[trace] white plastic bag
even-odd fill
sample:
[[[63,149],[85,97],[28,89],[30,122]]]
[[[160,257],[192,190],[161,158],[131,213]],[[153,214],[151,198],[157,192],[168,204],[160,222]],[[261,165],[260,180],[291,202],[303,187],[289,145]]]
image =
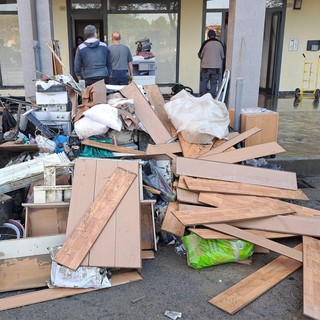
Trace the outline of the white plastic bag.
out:
[[[121,131],[122,127],[122,123],[119,117],[118,113],[118,109],[108,104],[99,104],[92,107],[84,112],[85,117],[89,117],[88,118],[97,122],[113,129],[117,131]]]
[[[86,117],[82,117],[82,118],[75,122],[74,124],[74,128],[76,133],[80,139],[85,139],[90,137],[94,135],[98,135],[103,134],[107,132],[109,128],[106,126],[90,119]]]
[[[39,148],[46,149],[47,149],[51,152],[49,153],[54,153],[56,147],[56,143],[53,141],[41,135],[36,135],[35,139],[37,144]]]
[[[177,131],[182,133],[183,138],[190,143],[205,144],[209,144],[215,136],[220,139],[226,138],[228,134],[228,128],[230,121],[228,111],[225,104],[212,98],[211,94],[208,93],[200,97],[195,97],[193,96],[185,90],[182,90],[172,97],[164,106],[169,118]]]

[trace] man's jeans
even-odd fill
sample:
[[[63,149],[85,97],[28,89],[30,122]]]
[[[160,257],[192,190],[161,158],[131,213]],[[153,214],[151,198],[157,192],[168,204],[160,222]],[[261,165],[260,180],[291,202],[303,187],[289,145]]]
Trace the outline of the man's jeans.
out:
[[[110,78],[110,84],[113,85],[128,85],[129,81],[129,79],[128,72],[125,70],[112,70],[112,72]]]
[[[217,93],[217,86],[220,75],[221,69],[217,68],[203,68],[201,69],[200,78],[200,96],[201,96],[208,92],[208,83],[210,83],[210,87],[209,91],[211,94],[213,98],[215,98]]]

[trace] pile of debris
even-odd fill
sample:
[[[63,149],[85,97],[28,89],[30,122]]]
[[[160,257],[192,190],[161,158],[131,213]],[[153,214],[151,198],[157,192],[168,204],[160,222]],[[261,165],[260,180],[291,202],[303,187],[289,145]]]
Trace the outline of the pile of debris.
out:
[[[0,192],[5,193],[14,189],[7,187],[18,181],[19,187],[33,183],[29,198],[35,201],[25,203],[25,239],[0,241],[0,270],[8,280],[2,283],[1,292],[46,286],[46,280],[50,279],[50,288],[0,300],[0,311],[34,303],[60,298],[142,279],[141,274],[141,259],[152,259],[157,248],[157,235],[184,242],[190,267],[199,267],[191,261],[191,251],[186,244],[196,245],[199,241],[190,242],[189,237],[205,240],[209,249],[211,241],[227,240],[240,246],[246,242],[253,245],[246,256],[234,255],[230,258],[209,259],[207,266],[250,258],[254,251],[273,251],[282,255],[278,258],[228,290],[212,298],[209,302],[231,314],[235,313],[303,265],[304,279],[304,313],[312,317],[319,318],[319,307],[317,303],[317,268],[319,240],[319,211],[291,203],[292,200],[309,200],[298,187],[296,173],[248,165],[250,160],[277,154],[286,151],[275,142],[271,142],[240,148],[238,144],[257,134],[261,134],[261,130],[255,127],[240,133],[222,130],[206,144],[193,143],[207,138],[213,133],[206,131],[179,127],[177,119],[171,122],[167,114],[172,101],[186,97],[184,92],[165,103],[158,86],[144,86],[144,93],[133,82],[120,90],[120,94],[133,104],[134,114],[126,110],[121,115],[123,123],[146,131],[154,143],[149,143],[144,151],[100,140],[93,140],[82,131],[80,140],[82,145],[113,152],[102,158],[95,156],[76,157],[72,162],[68,160],[43,161],[38,170],[11,181],[9,172],[6,180],[0,183]],[[303,235],[303,242],[295,248],[286,247],[272,239]],[[229,118],[227,109],[218,103],[219,112],[216,118],[223,128],[228,128]],[[170,180],[166,178],[157,164],[160,160],[170,164],[165,170],[169,171]],[[83,114],[95,106],[86,106],[78,108]],[[165,210],[155,209],[159,198]],[[72,283],[67,284],[61,274],[67,274]],[[48,247],[56,249],[54,255],[49,256]],[[44,174],[44,183],[38,183],[39,175]],[[92,270],[92,277],[85,279],[84,274]],[[23,172],[13,165],[10,170]],[[203,104],[205,98],[195,98]],[[77,114],[78,121],[84,118]],[[81,268],[85,268],[86,272],[80,273]],[[62,176],[64,180],[57,185]]]

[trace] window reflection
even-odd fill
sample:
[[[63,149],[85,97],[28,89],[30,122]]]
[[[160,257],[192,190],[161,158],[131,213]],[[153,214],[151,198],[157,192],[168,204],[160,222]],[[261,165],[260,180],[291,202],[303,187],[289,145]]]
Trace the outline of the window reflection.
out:
[[[156,71],[156,83],[162,84],[167,83],[176,83],[176,58],[177,36],[177,21],[178,17],[176,13],[164,13],[152,14],[148,13],[142,14],[108,14],[108,28],[110,35],[113,30],[121,30],[121,42],[129,47],[134,56],[136,52],[136,41],[146,38],[149,38],[152,44],[151,51],[155,56],[157,70]]]

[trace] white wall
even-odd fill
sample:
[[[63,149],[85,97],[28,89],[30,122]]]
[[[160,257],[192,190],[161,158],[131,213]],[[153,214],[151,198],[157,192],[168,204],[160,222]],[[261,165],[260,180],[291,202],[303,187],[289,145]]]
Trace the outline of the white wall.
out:
[[[283,49],[279,91],[293,91],[297,88],[302,88],[302,81],[304,65],[304,60],[302,54],[303,52],[309,61],[313,62],[317,62],[320,51],[306,51],[307,40],[320,40],[320,20],[319,16],[320,10],[320,0],[307,0],[303,1],[301,10],[293,10],[293,0],[288,0],[286,15]],[[289,51],[289,43],[290,39],[298,39],[298,51]]]
[[[54,33],[54,40],[60,40],[60,47],[61,59],[67,70],[70,72],[69,59],[69,51],[68,36],[67,13],[67,7],[66,0],[52,0],[53,21]],[[64,74],[66,73],[64,70]]]
[[[201,45],[202,18],[203,12],[203,1],[185,0],[181,0],[181,13],[180,36],[180,50],[179,73],[179,79],[178,81],[184,85],[191,87],[195,93],[199,93],[200,65],[200,61],[197,54]]]

